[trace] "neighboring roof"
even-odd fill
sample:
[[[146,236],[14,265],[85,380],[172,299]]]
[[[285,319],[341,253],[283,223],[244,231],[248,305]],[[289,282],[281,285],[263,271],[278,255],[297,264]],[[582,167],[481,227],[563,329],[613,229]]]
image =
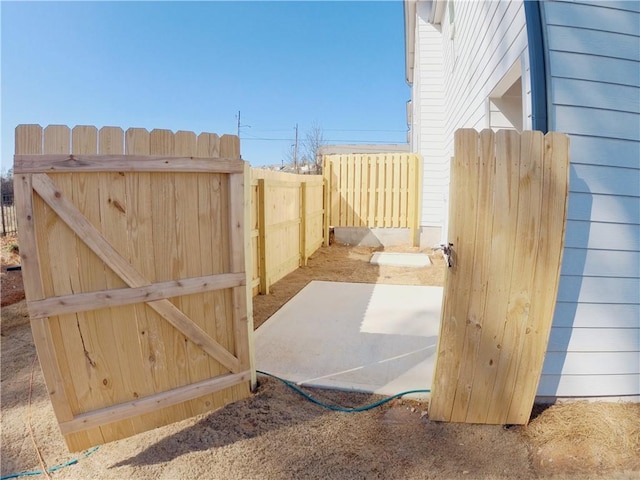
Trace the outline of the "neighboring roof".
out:
[[[386,153],[409,152],[410,149],[408,144],[344,144],[340,145],[322,145],[319,150],[320,155],[345,154],[381,153]]]

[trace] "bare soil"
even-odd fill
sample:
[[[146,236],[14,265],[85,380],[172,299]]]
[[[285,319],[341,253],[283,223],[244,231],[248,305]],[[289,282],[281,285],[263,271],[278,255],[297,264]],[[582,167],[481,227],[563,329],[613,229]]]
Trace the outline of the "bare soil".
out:
[[[570,412],[562,404],[548,408],[537,405],[529,427],[504,428],[500,426],[448,424],[428,421],[428,405],[399,399],[367,412],[352,414],[332,412],[308,402],[274,379],[260,378],[258,391],[251,397],[217,411],[99,447],[87,456],[68,453],[56,423],[36,358],[24,300],[2,308],[1,339],[1,414],[1,476],[53,467],[78,458],[78,462],[50,474],[52,478],[79,479],[171,479],[194,478],[226,479],[371,478],[408,479],[523,479],[546,478],[571,479],[595,478],[640,479],[640,408],[638,404],[574,403]],[[422,269],[402,269],[369,265],[370,248],[333,246],[319,250],[305,266],[274,285],[271,295],[254,298],[256,328],[312,279],[375,283],[441,284],[445,273],[442,260],[434,254],[434,266]],[[349,406],[365,405],[380,398],[372,395],[308,389],[311,394],[326,402]],[[2,298],[17,289],[19,271],[2,275]],[[3,263],[17,260],[3,253]]]

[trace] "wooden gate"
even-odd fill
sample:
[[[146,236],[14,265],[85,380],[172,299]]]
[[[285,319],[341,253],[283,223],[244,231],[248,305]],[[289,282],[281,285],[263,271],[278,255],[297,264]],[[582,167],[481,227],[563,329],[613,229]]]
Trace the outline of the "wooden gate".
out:
[[[568,189],[568,136],[555,133],[500,131],[495,134],[488,129],[479,133],[464,129],[455,133],[455,154],[451,169],[449,241],[453,244],[453,257],[446,281],[439,342],[429,418],[441,421],[498,424],[523,424],[528,421],[540,377],[554,311],[563,249]]]
[[[23,125],[16,128],[15,185],[23,275],[34,340],[53,407],[69,450],[75,451],[128,436],[224,406],[248,395],[252,377],[250,338],[253,328],[247,287],[245,251],[250,252],[250,237],[245,233],[248,211],[247,165],[239,159],[238,137],[160,130],[128,129],[125,139],[121,128],[78,127]]]

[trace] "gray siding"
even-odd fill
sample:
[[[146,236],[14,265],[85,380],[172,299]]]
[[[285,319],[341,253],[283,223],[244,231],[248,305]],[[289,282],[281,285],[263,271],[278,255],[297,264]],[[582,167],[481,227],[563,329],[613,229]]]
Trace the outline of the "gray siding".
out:
[[[557,306],[548,351],[538,392],[539,396],[640,396],[640,2],[604,2],[552,1],[543,3],[543,20],[548,51],[547,64],[550,130],[568,133],[571,138],[570,196],[565,248]]]

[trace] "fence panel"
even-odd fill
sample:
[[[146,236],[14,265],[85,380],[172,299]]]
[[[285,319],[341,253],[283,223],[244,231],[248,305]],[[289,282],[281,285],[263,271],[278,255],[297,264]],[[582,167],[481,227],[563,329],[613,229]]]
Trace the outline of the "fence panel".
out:
[[[2,221],[1,227],[2,229],[1,234],[4,236],[17,233],[17,224],[15,207],[13,194],[9,195],[2,194],[2,202],[0,206],[1,221]]]
[[[249,190],[242,187],[249,168],[239,158],[238,137],[205,135],[157,130],[129,129],[125,135],[121,128],[82,126],[77,127],[25,125],[16,128],[15,185],[23,274],[34,339],[54,410],[70,451],[122,438],[217,408],[248,395],[252,371],[249,339],[252,331],[246,283],[248,237],[244,234],[249,212]]]
[[[555,133],[500,131],[485,130],[480,133],[463,128],[455,133],[455,155],[452,162],[449,226],[448,236],[453,245],[452,267],[448,270],[444,294],[441,326],[429,418],[442,421],[497,424],[522,424],[528,421],[541,372],[555,307],[563,248],[568,191],[569,143],[567,135]]]
[[[299,175],[256,169],[252,169],[252,191],[252,250],[255,254],[254,268],[252,283],[254,296],[258,292],[267,294],[271,285],[307,262],[308,258],[322,245],[324,232],[324,192],[322,176]]]
[[[420,172],[420,155],[405,153],[382,153],[375,154],[325,155],[323,159],[323,171],[328,190],[326,202],[329,208],[327,213],[328,225],[344,227],[395,228],[410,228],[415,243],[419,226]]]

